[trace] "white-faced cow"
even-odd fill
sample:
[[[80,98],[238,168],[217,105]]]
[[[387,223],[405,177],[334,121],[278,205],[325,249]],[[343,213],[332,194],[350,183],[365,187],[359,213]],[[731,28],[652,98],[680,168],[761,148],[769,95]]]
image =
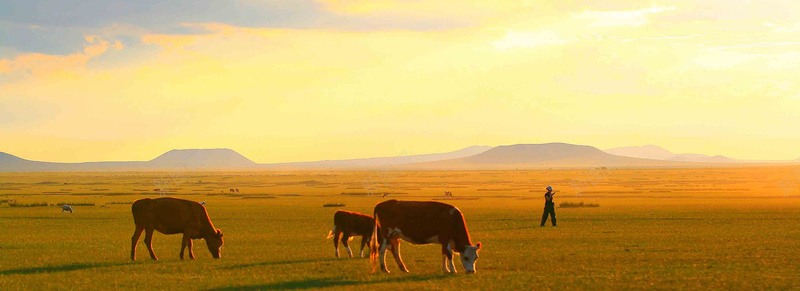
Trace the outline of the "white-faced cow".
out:
[[[338,259],[339,255],[338,245],[340,236],[341,235],[341,243],[346,247],[349,256],[354,257],[348,243],[352,236],[362,236],[360,252],[360,256],[363,257],[364,248],[370,241],[372,236],[374,224],[374,218],[371,216],[359,213],[339,210],[334,215],[334,227],[329,233],[327,238],[333,237],[335,251],[335,255]]]
[[[481,248],[480,242],[473,246],[462,214],[459,209],[447,204],[436,202],[426,202],[389,200],[375,205],[374,212],[375,221],[371,249],[371,260],[374,270],[376,258],[379,258],[382,271],[389,273],[385,260],[386,249],[390,249],[398,265],[404,272],[408,271],[400,256],[399,249],[399,238],[413,244],[422,244],[437,243],[442,245],[442,267],[444,272],[455,274],[456,270],[453,260],[453,252],[458,253],[466,273],[476,273],[475,263],[478,258],[478,252]]]
[[[184,249],[188,246],[190,259],[195,259],[192,248],[193,246],[192,239],[205,239],[209,250],[214,258],[220,258],[220,249],[223,243],[221,230],[215,229],[204,206],[194,201],[166,197],[154,199],[146,198],[135,201],[132,205],[132,211],[136,228],[131,240],[131,259],[135,260],[136,246],[141,233],[145,232],[145,242],[152,260],[158,260],[152,248],[152,235],[155,229],[164,234],[184,234],[179,258],[184,258]]]

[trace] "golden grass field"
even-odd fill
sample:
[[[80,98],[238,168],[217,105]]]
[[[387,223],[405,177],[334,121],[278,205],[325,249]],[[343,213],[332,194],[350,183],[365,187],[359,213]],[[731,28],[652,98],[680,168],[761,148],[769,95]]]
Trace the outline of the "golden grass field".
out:
[[[334,288],[339,289],[388,288],[411,289],[675,289],[795,289],[800,288],[800,197],[796,167],[764,167],[760,168],[498,171],[449,171],[411,172],[391,169],[365,172],[197,172],[183,170],[170,172],[56,173],[0,173],[0,290],[161,288],[173,290],[280,289]],[[372,207],[383,199],[378,193],[389,192],[391,198],[405,200],[441,199],[444,190],[452,191],[456,199],[447,201],[463,210],[473,241],[484,245],[475,275],[466,275],[457,261],[458,275],[443,275],[438,245],[412,246],[404,242],[401,252],[411,274],[372,272],[368,258],[335,258],[331,240],[325,240],[337,208],[372,214]],[[219,260],[212,259],[203,241],[195,241],[196,261],[179,261],[180,235],[154,234],[153,245],[161,261],[152,262],[140,240],[136,263],[129,260],[129,246],[134,227],[129,203],[137,199],[165,195],[205,202],[214,225],[223,231],[226,242]],[[543,205],[542,196],[547,185],[555,186],[559,227],[538,227]],[[558,208],[560,202],[596,203],[600,207]],[[69,215],[53,204],[74,204],[75,213]],[[40,202],[49,206],[10,207]],[[389,270],[399,270],[389,258]],[[322,207],[330,203],[344,207]]]

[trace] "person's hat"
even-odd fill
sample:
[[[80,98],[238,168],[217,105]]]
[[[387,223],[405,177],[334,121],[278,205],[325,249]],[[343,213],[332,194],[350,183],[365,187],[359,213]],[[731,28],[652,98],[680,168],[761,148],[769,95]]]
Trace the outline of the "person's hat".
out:
[[[546,188],[548,191],[552,191],[554,189],[550,186],[546,186],[548,187]]]

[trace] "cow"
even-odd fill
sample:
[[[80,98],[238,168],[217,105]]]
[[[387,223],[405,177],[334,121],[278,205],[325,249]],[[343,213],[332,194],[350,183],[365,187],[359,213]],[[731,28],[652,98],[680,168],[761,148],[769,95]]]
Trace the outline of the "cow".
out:
[[[374,223],[374,217],[364,214],[340,210],[334,214],[334,226],[327,236],[328,239],[333,237],[335,252],[335,256],[339,258],[339,251],[338,246],[340,234],[341,234],[341,241],[347,250],[352,259],[353,255],[348,243],[352,236],[362,236],[360,255],[362,258],[363,256],[364,247],[370,242],[373,232]]]
[[[481,248],[481,242],[473,246],[463,216],[459,208],[443,203],[437,202],[407,201],[387,200],[376,205],[374,209],[374,216],[375,220],[371,242],[371,260],[374,271],[376,259],[380,259],[381,270],[389,274],[385,260],[386,249],[390,249],[399,267],[407,274],[408,270],[402,260],[399,251],[399,238],[413,244],[439,243],[442,247],[443,271],[447,273],[457,273],[453,260],[453,251],[458,253],[466,273],[476,273],[475,263],[478,258],[478,252]]]
[[[445,191],[444,194],[444,199],[452,199],[453,197],[453,195],[451,191]]]
[[[145,234],[145,242],[152,260],[158,260],[152,248],[152,235],[155,229],[164,234],[175,234],[182,233],[183,237],[180,255],[182,261],[184,257],[184,249],[188,246],[190,259],[194,259],[192,239],[205,239],[208,248],[214,258],[220,258],[220,250],[223,243],[223,235],[219,229],[214,228],[205,207],[196,202],[177,198],[164,197],[154,199],[146,198],[135,201],[132,205],[132,211],[136,228],[131,240],[131,260],[135,260],[136,245],[143,230]]]
[[[63,205],[62,206],[62,213],[66,212],[64,211],[70,211],[68,212],[73,213],[73,208],[69,205],[65,205],[67,204]]]
[[[229,189],[230,194],[231,193],[235,193],[235,191],[232,187],[231,189]]]

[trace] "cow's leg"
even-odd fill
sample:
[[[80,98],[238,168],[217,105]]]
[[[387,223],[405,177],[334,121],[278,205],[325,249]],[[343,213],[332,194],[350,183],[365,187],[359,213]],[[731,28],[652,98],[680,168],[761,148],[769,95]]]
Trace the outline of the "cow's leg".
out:
[[[454,247],[454,243],[452,240],[447,244],[446,248],[448,261],[449,263],[449,267],[453,274],[457,273],[457,271],[453,260],[454,256],[453,251]]]
[[[364,250],[365,246],[369,244],[371,237],[372,236],[363,235],[365,236],[362,236],[361,246],[360,253],[360,257],[364,258]]]
[[[338,232],[335,232],[333,240],[335,251],[335,255],[338,259],[339,257],[339,253],[338,246],[340,235],[341,233],[337,231]]]
[[[187,245],[188,245],[188,241],[191,241],[190,237],[185,233],[184,232],[182,239],[182,245],[180,253],[180,259],[183,260],[184,258],[184,251]]]
[[[190,237],[187,244],[187,245],[189,253],[189,257],[193,260],[195,259],[195,257],[193,253],[193,243]]]
[[[448,260],[452,262],[453,255],[452,251],[449,247],[449,243],[443,243],[442,246],[443,271],[446,273],[450,273],[456,269],[453,268],[451,269],[448,264]]]
[[[380,238],[381,240],[379,243],[379,250],[378,255],[380,262],[381,270],[387,273],[390,273],[386,265],[385,258],[387,247],[389,246],[388,239],[384,238]]]
[[[144,240],[147,247],[150,255],[153,260],[158,260],[158,259],[155,254],[152,247],[152,237],[154,230],[155,229],[150,228],[149,229],[145,229],[145,238]]]
[[[136,228],[134,233],[131,239],[131,260],[135,260],[135,253],[137,244],[142,232],[144,231],[144,227],[137,225],[136,224]]]
[[[351,249],[348,242],[350,238],[351,233],[347,232],[345,232],[342,237],[341,241],[344,247],[347,249],[349,257],[351,257],[352,259],[353,255]]]
[[[391,243],[392,253],[398,265],[401,269],[403,271],[407,273],[409,272],[406,267],[402,260],[400,255],[399,244],[400,243],[398,238],[395,238],[390,241]]]
[[[447,255],[443,253],[442,256],[443,263],[442,264],[443,271],[446,273],[450,273],[450,269],[449,271],[447,261],[448,260]]]

